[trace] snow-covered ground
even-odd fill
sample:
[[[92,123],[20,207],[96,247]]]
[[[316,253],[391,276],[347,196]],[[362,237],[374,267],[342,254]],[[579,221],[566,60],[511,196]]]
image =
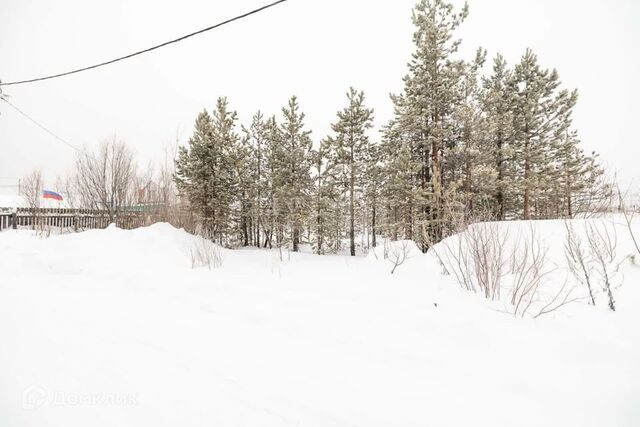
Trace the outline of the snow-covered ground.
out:
[[[499,426],[640,426],[640,270],[628,259],[621,266],[624,285],[615,291],[619,310],[610,313],[602,300],[596,308],[579,302],[537,319],[519,319],[506,312],[503,302],[488,302],[478,295],[461,290],[451,276],[444,276],[433,255],[415,252],[391,275],[392,264],[378,256],[355,257],[293,254],[262,250],[221,250],[223,262],[219,269],[191,268],[193,237],[164,223],[127,232],[113,227],[41,239],[26,230],[0,232],[0,426]],[[564,263],[562,252],[564,225],[560,222],[536,223],[557,265]],[[619,227],[620,251],[633,253],[623,226]],[[521,222],[500,227],[524,227]],[[554,277],[566,275],[560,267]]]

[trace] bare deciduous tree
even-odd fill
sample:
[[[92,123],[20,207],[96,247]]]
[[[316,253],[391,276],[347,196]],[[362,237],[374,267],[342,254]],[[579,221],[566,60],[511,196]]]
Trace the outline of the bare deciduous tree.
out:
[[[175,171],[175,164],[173,160],[176,156],[177,147],[177,143],[173,146],[169,146],[165,147],[165,154],[163,162],[160,166],[157,183],[157,200],[162,204],[163,212],[162,211],[163,220],[169,222],[175,222],[175,217],[180,214],[177,211],[177,192],[174,179]]]
[[[84,207],[105,210],[108,214],[112,222],[115,218],[118,212],[123,210],[135,197],[134,182],[135,178],[135,167],[132,153],[123,142],[119,141],[114,137],[110,140],[103,142],[95,153],[89,151],[85,148],[77,153],[75,165],[74,186],[80,203]]]
[[[35,231],[38,220],[38,215],[41,203],[43,187],[42,176],[41,170],[38,169],[34,170],[27,176],[22,179],[22,184],[20,188],[21,195],[30,210],[32,218],[32,227]]]

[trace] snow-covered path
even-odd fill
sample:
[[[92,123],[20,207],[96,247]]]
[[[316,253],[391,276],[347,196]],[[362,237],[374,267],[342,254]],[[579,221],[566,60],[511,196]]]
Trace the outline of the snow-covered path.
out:
[[[476,296],[460,291],[429,256],[416,254],[391,276],[388,262],[371,257],[357,258],[292,254],[281,261],[276,251],[247,250],[223,251],[223,266],[217,270],[191,269],[187,251],[192,237],[163,223],[129,232],[112,228],[41,239],[25,231],[0,233],[0,426],[470,426],[640,426],[640,315],[631,310],[640,300],[626,302],[619,314],[583,306],[571,313],[535,320],[517,320]]]

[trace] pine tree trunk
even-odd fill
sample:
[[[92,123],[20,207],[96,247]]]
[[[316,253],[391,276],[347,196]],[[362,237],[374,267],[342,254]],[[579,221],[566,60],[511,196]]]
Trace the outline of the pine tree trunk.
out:
[[[299,236],[300,232],[297,226],[295,226],[293,232],[293,252],[298,252],[299,246]]]
[[[530,152],[529,154],[530,146],[528,124],[525,127],[524,160],[524,191],[523,210],[523,214],[524,220],[530,220]]]
[[[504,220],[505,216],[504,201],[504,190],[503,186],[504,178],[504,162],[502,157],[503,147],[502,134],[499,130],[497,141],[497,170],[498,174],[497,181],[496,207],[497,219],[500,221]]]
[[[372,247],[376,248],[376,210],[375,203],[374,201],[372,208]]]
[[[256,241],[255,243],[258,248],[260,248],[260,227],[262,219],[262,204],[261,183],[262,173],[261,166],[262,154],[261,145],[261,141],[262,140],[258,139],[257,146],[257,207],[256,230]]]
[[[265,237],[264,244],[263,248],[267,248],[267,246],[270,248],[272,248],[272,238],[273,232],[271,229],[270,231],[264,230]]]
[[[241,207],[241,214],[242,216],[241,221],[241,225],[243,237],[243,246],[246,247],[249,245],[249,241],[248,226],[247,221],[246,206],[244,202],[242,202]],[[244,193],[243,195],[243,199],[245,197]]]
[[[320,205],[320,201],[318,199],[317,206],[317,214],[316,218],[317,228],[317,253],[318,255],[322,254],[323,236],[322,222]]]
[[[257,219],[256,217],[255,232],[255,237],[254,242],[255,246],[259,248],[261,246],[260,241],[260,214],[259,212]]]
[[[350,203],[350,233],[350,252],[351,256],[355,256],[355,217],[354,198],[355,184],[354,161],[354,153],[353,140],[351,144],[350,163]]]
[[[566,192],[567,204],[567,208],[568,218],[570,219],[574,218],[573,217],[572,203],[570,178],[568,175],[567,178]]]
[[[440,233],[439,231],[441,218],[440,217],[441,180],[440,179],[440,167],[441,165],[438,153],[439,149],[438,144],[434,139],[432,146],[432,172],[431,172],[433,191],[433,205],[431,209],[432,224],[431,225],[431,232],[434,242],[438,242],[440,239]]]

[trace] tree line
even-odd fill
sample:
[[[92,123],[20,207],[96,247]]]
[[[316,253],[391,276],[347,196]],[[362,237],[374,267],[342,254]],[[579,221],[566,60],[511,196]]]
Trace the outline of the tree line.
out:
[[[580,147],[578,134],[572,127],[572,114],[579,95],[562,87],[557,70],[545,69],[530,49],[511,67],[499,53],[487,68],[487,51],[479,48],[472,61],[457,58],[460,41],[454,34],[469,14],[467,5],[458,10],[444,0],[420,0],[412,12],[414,52],[408,65],[403,92],[391,96],[395,114],[376,136],[372,131],[375,112],[367,106],[364,92],[350,88],[343,108],[337,112],[331,134],[314,143],[297,98],[292,96],[278,118],[257,112],[248,126],[241,126],[227,99],[220,97],[211,113],[203,109],[196,119],[194,131],[186,146],[180,147],[175,163],[175,181],[179,194],[206,235],[225,246],[290,247],[294,252],[307,243],[319,254],[347,250],[354,256],[358,247],[376,246],[379,237],[414,240],[425,252],[434,243],[459,230],[460,225],[477,220],[568,218],[591,209],[594,201],[605,190],[596,153],[585,153]]]

